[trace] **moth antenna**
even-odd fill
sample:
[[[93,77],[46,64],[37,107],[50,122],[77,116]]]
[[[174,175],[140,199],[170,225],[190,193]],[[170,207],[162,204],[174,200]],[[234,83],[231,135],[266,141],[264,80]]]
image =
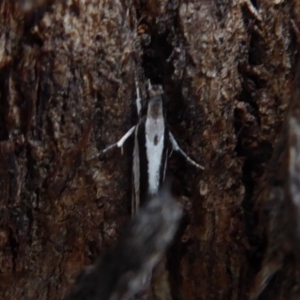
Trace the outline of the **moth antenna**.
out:
[[[150,79],[148,79],[147,82],[148,90],[151,90],[152,89],[152,85]]]
[[[141,107],[141,100],[139,86],[137,77],[135,74],[135,78],[136,94],[136,105],[138,117],[140,115]]]
[[[245,6],[252,15],[258,22],[262,22],[262,18],[260,14],[258,9],[256,9],[252,2],[250,1],[252,0],[245,0],[241,1],[241,4]]]

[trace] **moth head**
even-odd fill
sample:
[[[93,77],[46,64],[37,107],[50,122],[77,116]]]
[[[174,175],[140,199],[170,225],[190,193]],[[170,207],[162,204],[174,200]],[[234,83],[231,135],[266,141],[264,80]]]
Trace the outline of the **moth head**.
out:
[[[162,101],[163,90],[161,85],[154,85],[148,88],[148,98],[149,96],[148,104],[147,117],[150,117],[155,119],[161,117],[163,117],[163,99]]]
[[[156,96],[160,96],[165,93],[164,92],[163,89],[161,85],[151,85],[149,82],[148,91],[148,98],[151,99],[155,97]]]
[[[162,117],[163,117],[163,109],[162,98],[160,97],[156,97],[151,99],[150,98],[148,106],[147,117],[156,119]]]

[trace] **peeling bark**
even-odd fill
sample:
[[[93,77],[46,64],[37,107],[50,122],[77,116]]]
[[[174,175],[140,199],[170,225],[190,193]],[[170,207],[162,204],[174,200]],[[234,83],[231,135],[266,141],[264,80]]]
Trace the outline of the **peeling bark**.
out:
[[[122,155],[116,150],[99,159],[90,159],[102,149],[118,140],[135,123],[134,108],[135,87],[134,80],[136,73],[143,86],[147,79],[163,85],[167,98],[168,122],[181,147],[192,157],[205,166],[205,171],[197,171],[174,153],[170,159],[168,173],[173,179],[173,193],[179,197],[184,210],[184,217],[174,243],[167,256],[173,299],[246,299],[257,296],[260,289],[262,299],[299,298],[299,282],[296,267],[297,200],[297,131],[299,119],[293,104],[297,96],[290,100],[300,40],[300,6],[297,1],[265,0],[188,1],[164,0],[119,1],[89,0],[55,1],[15,1],[1,0],[0,5],[0,226],[0,299],[63,299],[82,268],[92,263],[112,245],[130,218],[130,144]],[[274,274],[263,292],[261,275],[267,266]],[[286,132],[287,141],[280,137],[280,132]],[[289,104],[293,113],[286,114]]]

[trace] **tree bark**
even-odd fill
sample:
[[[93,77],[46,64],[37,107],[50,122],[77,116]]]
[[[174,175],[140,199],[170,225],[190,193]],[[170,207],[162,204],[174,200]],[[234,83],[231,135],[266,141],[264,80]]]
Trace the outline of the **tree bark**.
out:
[[[293,199],[283,196],[277,202],[278,190],[274,191],[280,177],[280,190],[284,190],[289,181],[289,158],[278,160],[290,150],[290,141],[280,142],[280,131],[284,137],[283,122],[290,103],[297,103],[296,88],[292,89],[300,39],[300,5],[297,1],[269,0],[180,1],[172,0],[115,1],[95,0],[49,1],[17,1],[1,0],[0,5],[0,215],[0,299],[63,299],[82,268],[91,264],[111,247],[130,218],[131,170],[130,144],[122,154],[115,150],[100,158],[90,159],[107,146],[116,142],[135,122],[135,76],[143,87],[147,79],[162,85],[167,97],[167,121],[181,147],[193,158],[205,166],[205,171],[200,171],[189,165],[175,152],[169,160],[168,174],[173,180],[173,191],[184,208],[184,216],[178,233],[167,255],[173,299],[247,299],[263,293],[262,299],[295,299],[300,296],[296,248],[297,217],[293,212]],[[267,279],[261,275],[271,262],[277,266]],[[261,289],[263,279],[272,281]],[[285,254],[278,257],[270,249]],[[289,228],[287,234],[280,225]],[[276,217],[279,210],[283,217]]]

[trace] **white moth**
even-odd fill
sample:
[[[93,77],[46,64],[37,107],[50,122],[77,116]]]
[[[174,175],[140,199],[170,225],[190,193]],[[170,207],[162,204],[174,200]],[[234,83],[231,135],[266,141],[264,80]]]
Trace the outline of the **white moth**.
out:
[[[179,146],[171,132],[166,127],[164,110],[163,105],[163,98],[164,94],[161,86],[157,85],[151,86],[149,83],[148,92],[148,98],[147,111],[145,116],[140,116],[141,112],[141,100],[138,86],[136,91],[137,97],[136,102],[137,112],[140,117],[138,124],[134,126],[116,143],[106,148],[101,152],[102,154],[115,147],[122,148],[127,139],[134,133],[133,166],[132,164],[133,172],[132,206],[132,216],[137,212],[141,204],[145,202],[148,198],[157,194],[164,181],[166,172],[168,153],[168,143],[170,142],[174,151],[178,151],[190,163],[200,169],[205,169],[191,159]]]

